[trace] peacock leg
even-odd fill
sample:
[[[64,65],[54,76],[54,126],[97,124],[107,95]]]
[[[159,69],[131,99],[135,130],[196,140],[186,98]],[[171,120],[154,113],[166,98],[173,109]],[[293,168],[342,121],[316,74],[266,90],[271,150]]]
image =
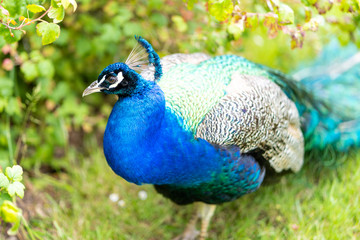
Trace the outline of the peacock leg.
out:
[[[200,214],[199,209],[197,209],[191,218],[186,227],[183,233],[179,236],[173,239],[174,240],[195,240],[198,235],[199,235],[199,231],[196,228],[196,224],[200,216]]]
[[[213,216],[216,206],[216,205],[205,204],[203,203],[202,202],[200,211],[201,223],[200,240],[205,240],[205,239],[207,236],[207,230],[212,216]]]

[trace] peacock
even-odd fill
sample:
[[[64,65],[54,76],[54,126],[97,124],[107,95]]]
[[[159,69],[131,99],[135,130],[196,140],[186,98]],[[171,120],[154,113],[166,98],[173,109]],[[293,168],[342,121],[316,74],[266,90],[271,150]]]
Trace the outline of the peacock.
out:
[[[115,173],[129,182],[139,185],[144,184],[153,184],[157,192],[179,205],[196,203],[197,210],[182,234],[178,239],[195,239],[199,234],[201,239],[205,239],[210,220],[214,213],[216,205],[234,200],[259,188],[267,173],[280,173],[286,171],[298,172],[303,164],[305,150],[324,149],[330,146],[341,152],[360,145],[360,110],[358,93],[349,89],[347,95],[344,88],[339,87],[346,83],[353,86],[360,78],[359,53],[346,65],[337,63],[329,73],[329,58],[325,55],[314,67],[310,66],[290,76],[235,55],[226,55],[213,57],[202,53],[168,55],[160,59],[150,43],[141,37],[135,36],[137,43],[125,62],[112,63],[102,71],[95,82],[83,91],[83,96],[98,92],[117,95],[118,99],[113,108],[107,123],[103,141],[104,154],[109,165]],[[196,229],[196,224],[201,218],[201,227],[200,234]],[[344,64],[349,54],[340,58],[339,62]]]

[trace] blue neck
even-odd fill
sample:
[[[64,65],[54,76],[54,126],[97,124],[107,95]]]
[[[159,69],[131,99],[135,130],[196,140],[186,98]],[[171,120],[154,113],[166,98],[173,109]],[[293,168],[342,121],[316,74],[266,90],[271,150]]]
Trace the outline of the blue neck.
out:
[[[183,185],[199,183],[210,179],[221,167],[222,162],[219,154],[215,148],[205,141],[201,139],[195,140],[193,134],[184,130],[178,123],[178,119],[169,109],[165,107],[165,99],[162,91],[157,84],[152,84],[140,94],[138,94],[128,97],[119,99],[115,105],[109,118],[104,136],[104,152],[108,163],[115,173],[121,176],[130,182],[138,184],[146,183],[153,184],[179,184]]]

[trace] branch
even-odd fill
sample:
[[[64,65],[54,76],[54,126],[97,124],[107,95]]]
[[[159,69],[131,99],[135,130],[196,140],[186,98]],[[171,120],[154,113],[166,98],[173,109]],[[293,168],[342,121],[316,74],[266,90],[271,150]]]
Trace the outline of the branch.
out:
[[[32,20],[28,22],[26,22],[25,18],[20,25],[16,27],[13,27],[9,25],[9,23],[6,24],[6,23],[1,22],[5,27],[9,29],[12,35],[13,35],[11,31],[12,30],[20,30],[24,32],[25,32],[22,28],[31,24],[38,21],[41,21],[44,16],[52,9],[52,6],[50,6],[42,15],[37,18]]]

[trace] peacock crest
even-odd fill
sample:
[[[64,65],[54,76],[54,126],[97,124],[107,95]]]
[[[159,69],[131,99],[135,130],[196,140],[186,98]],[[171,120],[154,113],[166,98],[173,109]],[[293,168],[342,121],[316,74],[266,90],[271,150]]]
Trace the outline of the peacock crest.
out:
[[[158,81],[161,78],[162,74],[162,67],[160,63],[160,58],[156,52],[155,52],[150,43],[149,43],[144,39],[140,36],[135,36],[137,43],[130,53],[125,63],[129,68],[134,70],[140,72],[149,68],[149,65],[154,67],[155,68],[154,75],[154,81]]]

